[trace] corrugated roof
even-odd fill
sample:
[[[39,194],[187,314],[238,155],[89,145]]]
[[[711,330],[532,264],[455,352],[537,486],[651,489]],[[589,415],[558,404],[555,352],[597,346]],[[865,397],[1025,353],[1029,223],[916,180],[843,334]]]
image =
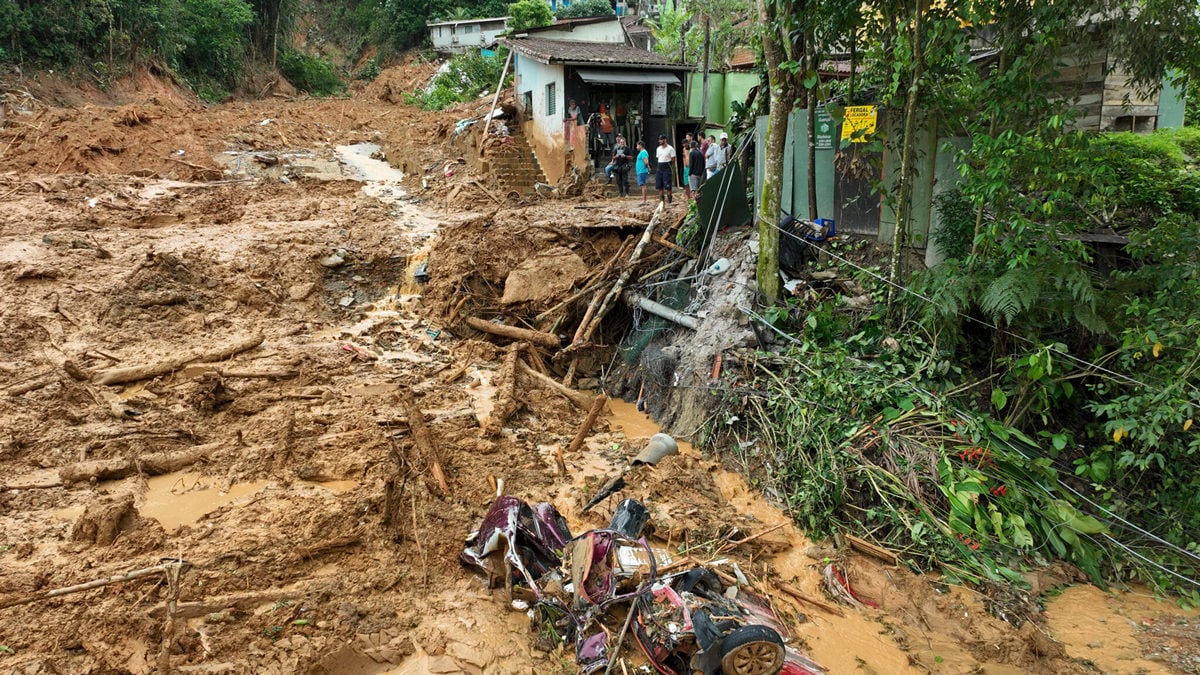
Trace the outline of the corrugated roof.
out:
[[[621,43],[605,43],[557,40],[527,37],[525,38],[506,38],[502,42],[515,51],[543,63],[590,64],[607,64],[640,67],[655,67],[676,70],[691,70],[692,66],[677,62],[659,54]]]

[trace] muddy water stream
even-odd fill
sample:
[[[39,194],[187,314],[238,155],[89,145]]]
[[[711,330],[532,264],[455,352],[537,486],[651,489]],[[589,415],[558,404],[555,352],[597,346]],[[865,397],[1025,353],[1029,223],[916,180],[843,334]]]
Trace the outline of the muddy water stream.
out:
[[[870,616],[849,613],[844,617],[820,615],[808,608],[799,609],[810,619],[796,628],[795,635],[807,643],[806,651],[810,657],[833,672],[920,673],[909,662],[909,655],[900,649],[885,633],[882,626]],[[692,456],[709,468],[723,497],[741,513],[751,515],[766,528],[780,526],[791,545],[772,557],[772,562],[784,579],[791,579],[794,585],[819,598],[821,593],[817,588],[819,574],[812,566],[817,562],[804,553],[812,543],[795,528],[790,517],[751,488],[740,474],[726,470],[718,464],[703,459],[700,452],[687,442],[679,442],[681,454]],[[630,440],[632,449],[637,449],[661,428],[647,415],[637,410],[636,405],[619,400],[610,399],[611,423]]]

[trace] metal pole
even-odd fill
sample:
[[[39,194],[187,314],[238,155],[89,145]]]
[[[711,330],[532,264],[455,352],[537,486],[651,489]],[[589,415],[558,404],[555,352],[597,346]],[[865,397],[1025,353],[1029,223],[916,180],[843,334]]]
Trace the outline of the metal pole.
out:
[[[701,133],[703,134],[707,121],[709,100],[710,74],[710,40],[711,28],[709,16],[705,16],[704,23],[704,39],[702,100],[701,123]]]
[[[495,111],[500,93],[503,87],[503,83],[507,75],[510,64],[513,58],[513,51],[510,49],[504,65],[500,79],[497,86],[492,105],[485,123],[483,134],[480,140],[480,153],[482,156],[483,148],[483,142],[486,138],[489,130],[491,120]]]

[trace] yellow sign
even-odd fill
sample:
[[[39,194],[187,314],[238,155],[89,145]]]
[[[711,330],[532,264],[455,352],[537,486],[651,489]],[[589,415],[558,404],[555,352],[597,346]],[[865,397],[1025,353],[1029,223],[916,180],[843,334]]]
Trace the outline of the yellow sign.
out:
[[[877,124],[877,108],[873,104],[863,106],[847,106],[844,110],[844,119],[840,139],[844,141],[849,140],[853,142],[867,142],[870,135],[874,134]]]

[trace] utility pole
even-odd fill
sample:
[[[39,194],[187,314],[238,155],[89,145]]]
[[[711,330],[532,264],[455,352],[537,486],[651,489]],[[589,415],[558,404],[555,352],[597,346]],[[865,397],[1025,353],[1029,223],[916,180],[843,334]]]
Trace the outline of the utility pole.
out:
[[[711,31],[710,18],[706,15],[704,19],[703,69],[703,73],[702,88],[701,133],[704,134],[704,127],[708,120],[709,93],[710,81],[710,41]]]

